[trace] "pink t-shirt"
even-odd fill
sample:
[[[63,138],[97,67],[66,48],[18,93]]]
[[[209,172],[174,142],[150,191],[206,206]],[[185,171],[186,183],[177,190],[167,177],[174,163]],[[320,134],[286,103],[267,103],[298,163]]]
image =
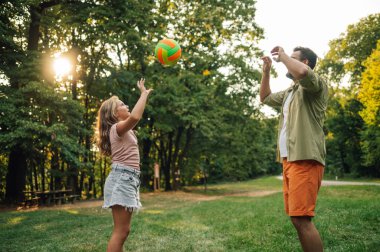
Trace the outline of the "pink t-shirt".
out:
[[[133,131],[134,130],[130,130],[120,137],[117,133],[116,128],[117,123],[111,126],[110,133],[110,138],[112,158],[112,163],[116,164],[120,164],[138,169],[139,169],[140,165],[140,159],[137,138]]]

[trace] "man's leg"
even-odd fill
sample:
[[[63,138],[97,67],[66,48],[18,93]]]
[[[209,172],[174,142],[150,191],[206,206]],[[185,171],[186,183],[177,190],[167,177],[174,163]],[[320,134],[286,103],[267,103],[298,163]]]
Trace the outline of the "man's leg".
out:
[[[299,160],[301,161],[288,162],[288,174],[289,182],[288,195],[289,215],[293,224],[297,231],[302,247],[304,251],[323,251],[323,245],[319,233],[311,220],[315,214],[314,212],[316,204],[318,192],[321,184],[324,168],[322,164],[312,160]]]
[[[318,231],[311,220],[311,217],[305,216],[298,216],[296,217],[291,217],[291,220],[293,224],[297,231],[299,239],[301,243],[304,252],[319,252],[323,251],[323,245]]]

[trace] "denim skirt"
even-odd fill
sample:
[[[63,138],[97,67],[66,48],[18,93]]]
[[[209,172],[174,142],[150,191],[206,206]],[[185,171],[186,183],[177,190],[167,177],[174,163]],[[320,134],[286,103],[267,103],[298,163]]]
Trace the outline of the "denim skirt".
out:
[[[112,164],[112,169],[107,178],[105,182],[104,191],[104,201],[103,208],[110,208],[115,205],[119,205],[123,207],[130,212],[134,212],[140,209],[142,205],[141,205],[139,192],[140,186],[140,171],[134,168],[119,164]]]

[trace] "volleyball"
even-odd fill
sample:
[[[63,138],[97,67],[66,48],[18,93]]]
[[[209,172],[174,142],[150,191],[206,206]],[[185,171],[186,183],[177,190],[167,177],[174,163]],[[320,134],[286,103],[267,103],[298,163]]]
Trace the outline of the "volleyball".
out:
[[[179,59],[181,55],[181,49],[179,45],[175,40],[171,39],[162,39],[164,40],[160,40],[156,46],[155,51],[155,57],[159,60],[161,64],[168,66],[172,66],[176,64]]]

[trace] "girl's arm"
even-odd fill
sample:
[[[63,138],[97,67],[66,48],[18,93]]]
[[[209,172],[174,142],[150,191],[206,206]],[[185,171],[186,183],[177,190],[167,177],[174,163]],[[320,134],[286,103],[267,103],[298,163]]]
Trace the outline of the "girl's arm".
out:
[[[128,131],[134,128],[135,126],[139,121],[142,117],[148,97],[150,93],[153,89],[146,89],[144,84],[146,79],[142,79],[136,83],[141,92],[141,94],[139,99],[131,112],[130,116],[126,119],[117,123],[116,127],[117,135],[121,136]]]

